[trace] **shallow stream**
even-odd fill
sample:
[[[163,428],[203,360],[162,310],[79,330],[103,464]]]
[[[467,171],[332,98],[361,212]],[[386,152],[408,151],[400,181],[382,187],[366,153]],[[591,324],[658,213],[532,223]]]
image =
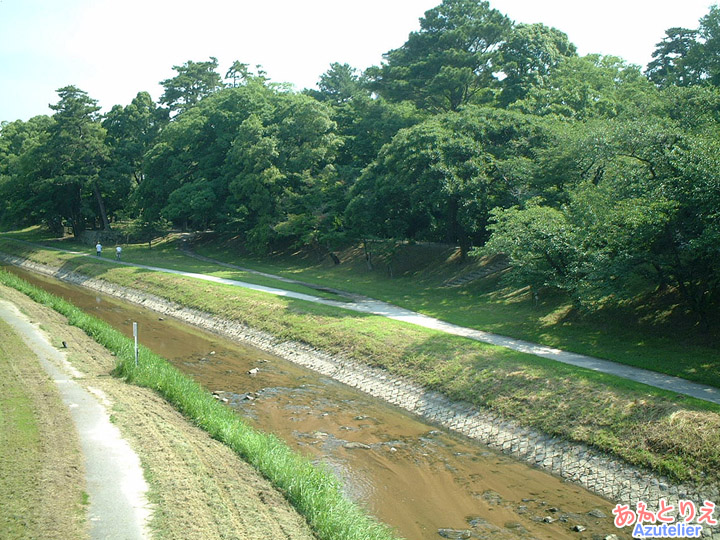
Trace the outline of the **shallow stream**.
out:
[[[540,538],[544,539],[624,537],[612,523],[612,503],[578,487],[429,424],[382,401],[252,347],[239,344],[113,298],[14,268],[7,268],[27,280],[65,299],[132,336],[132,321],[138,322],[140,341],[205,386],[259,429],[276,434],[297,450],[330,467],[343,481],[347,494],[407,539],[424,540],[443,538]]]

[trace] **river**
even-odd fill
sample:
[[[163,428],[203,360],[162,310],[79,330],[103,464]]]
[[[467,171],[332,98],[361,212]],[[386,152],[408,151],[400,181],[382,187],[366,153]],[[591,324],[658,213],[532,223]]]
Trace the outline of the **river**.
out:
[[[297,450],[328,466],[341,478],[347,495],[408,539],[427,540],[444,538],[539,538],[544,539],[625,537],[612,523],[612,503],[588,491],[432,425],[398,408],[265,352],[226,339],[128,303],[75,286],[13,268],[7,268],[28,281],[66,299],[131,336],[133,322],[138,322],[140,341],[192,377],[260,429],[277,434]]]

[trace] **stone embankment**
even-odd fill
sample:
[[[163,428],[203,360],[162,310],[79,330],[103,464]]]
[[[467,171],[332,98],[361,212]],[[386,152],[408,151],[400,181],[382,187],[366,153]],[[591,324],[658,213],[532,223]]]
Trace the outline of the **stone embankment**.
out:
[[[444,396],[382,370],[318,351],[300,343],[281,341],[269,334],[190,308],[184,307],[156,296],[0,253],[0,260],[123,299],[235,340],[239,340],[308,368],[381,399],[417,415],[430,422],[465,436],[583,487],[612,501],[630,505],[633,510],[638,501],[646,502],[650,509],[657,508],[661,497],[674,506],[681,499],[702,504],[705,500],[720,503],[720,490],[716,488],[703,488],[673,483],[667,479],[608,456],[587,446],[555,438],[535,430],[517,425],[489,412],[465,403],[451,401]],[[703,538],[720,539],[720,530],[716,527],[703,529]]]

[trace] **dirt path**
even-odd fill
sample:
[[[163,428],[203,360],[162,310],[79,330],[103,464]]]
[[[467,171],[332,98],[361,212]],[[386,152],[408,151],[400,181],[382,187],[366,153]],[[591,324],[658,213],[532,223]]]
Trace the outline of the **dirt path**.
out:
[[[95,388],[81,385],[77,379],[82,379],[83,374],[68,363],[65,353],[54,347],[37,323],[33,323],[11,302],[0,300],[0,315],[39,359],[40,364],[56,385],[65,406],[69,408],[73,428],[77,433],[82,453],[85,471],[86,489],[89,499],[88,516],[90,523],[90,537],[94,540],[103,540],[107,538],[123,538],[129,540],[142,540],[149,537],[146,526],[150,511],[146,497],[147,487],[138,457],[122,437],[117,427],[111,423],[106,408],[98,399],[100,392]]]
[[[297,514],[280,494],[249,465],[227,448],[187,422],[180,414],[152,391],[129,385],[111,376],[114,360],[110,353],[76,328],[68,326],[63,317],[33,302],[14,290],[0,287],[0,298],[8,300],[17,306],[33,321],[38,322],[54,344],[68,343],[69,363],[82,374],[81,384],[92,391],[110,412],[112,421],[139,456],[150,486],[149,498],[154,508],[149,530],[153,538],[186,539],[257,539],[261,538],[310,540],[314,538],[304,519]],[[59,421],[67,428],[67,416]]]

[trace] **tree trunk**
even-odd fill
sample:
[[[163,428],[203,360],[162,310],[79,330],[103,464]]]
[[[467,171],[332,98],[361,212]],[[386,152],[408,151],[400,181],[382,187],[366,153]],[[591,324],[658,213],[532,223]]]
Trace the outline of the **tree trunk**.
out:
[[[111,229],[107,215],[103,199],[96,181],[92,183],[93,191],[97,201],[100,214],[103,224],[103,230],[109,230]]]
[[[335,265],[337,265],[342,264],[340,260],[331,248],[330,243],[331,242],[327,241],[325,247],[330,257]]]
[[[460,251],[460,261],[461,263],[466,261],[471,245],[470,239],[464,236],[459,239]]]
[[[470,248],[470,240],[463,229],[459,222],[458,216],[459,214],[459,200],[457,196],[453,196],[448,200],[447,231],[448,242],[453,243],[458,242],[460,249],[460,263],[465,262]]]
[[[457,242],[459,238],[459,225],[458,221],[459,201],[457,196],[451,196],[448,201],[447,214],[446,213],[447,225],[447,229],[446,233],[448,242],[451,243]]]
[[[70,218],[73,235],[77,239],[79,236],[85,229],[84,223],[81,216],[79,212],[73,212]]]
[[[368,246],[368,242],[367,240],[363,240],[363,245],[366,262],[368,269],[368,270],[372,271],[373,270],[373,266],[371,258],[371,252]]]

